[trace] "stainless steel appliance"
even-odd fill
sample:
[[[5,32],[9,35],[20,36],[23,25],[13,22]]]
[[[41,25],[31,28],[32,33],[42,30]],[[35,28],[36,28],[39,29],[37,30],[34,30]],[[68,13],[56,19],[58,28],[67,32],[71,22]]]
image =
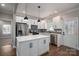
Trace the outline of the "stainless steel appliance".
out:
[[[17,22],[16,25],[16,36],[24,36],[28,34],[29,33],[28,24],[26,23],[21,23]]]
[[[38,26],[36,25],[31,25],[31,32],[34,36],[35,35],[39,34],[38,30]]]

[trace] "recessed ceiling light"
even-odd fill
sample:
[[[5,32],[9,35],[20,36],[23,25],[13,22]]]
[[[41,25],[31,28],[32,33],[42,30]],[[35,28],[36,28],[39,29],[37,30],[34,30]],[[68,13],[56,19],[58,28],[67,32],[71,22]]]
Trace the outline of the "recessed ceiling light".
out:
[[[59,12],[55,10],[54,13],[58,13]]]
[[[1,4],[1,6],[5,6],[5,4]]]

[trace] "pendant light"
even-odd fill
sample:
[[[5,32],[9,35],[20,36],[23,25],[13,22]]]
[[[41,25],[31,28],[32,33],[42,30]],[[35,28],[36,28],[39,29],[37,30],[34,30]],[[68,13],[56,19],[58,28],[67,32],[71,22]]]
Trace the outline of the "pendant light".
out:
[[[40,18],[39,20],[40,16],[40,6],[36,6],[38,7],[38,13],[39,11],[38,16],[38,22],[40,22]]]
[[[25,3],[25,15],[24,20],[28,20],[28,17],[26,15],[27,10],[26,9],[27,7]]]
[[[25,21],[27,19],[28,21],[28,17],[26,15],[24,18]]]
[[[40,22],[40,19],[38,19],[38,22]]]

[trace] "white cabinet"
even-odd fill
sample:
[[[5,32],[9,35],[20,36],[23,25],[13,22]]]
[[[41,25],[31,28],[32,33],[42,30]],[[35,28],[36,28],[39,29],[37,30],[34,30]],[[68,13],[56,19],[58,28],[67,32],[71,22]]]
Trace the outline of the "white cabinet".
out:
[[[34,56],[41,55],[46,52],[49,51],[49,45],[50,37],[49,36],[45,36],[41,35],[42,36],[38,35],[33,35],[35,36],[30,36],[22,38],[23,37],[19,37],[17,40],[17,44],[16,51],[18,56]],[[35,38],[36,38],[36,39],[35,40]],[[20,42],[20,40],[21,40],[21,41]],[[24,40],[24,41],[23,42],[23,40]]]
[[[19,49],[17,50],[19,52],[19,56],[30,56],[30,55],[34,56],[34,55],[36,56],[36,55],[39,55],[37,53],[38,52],[38,49],[35,49],[38,48],[37,42],[38,43],[37,40],[33,40],[33,41],[27,41],[27,42],[25,41],[25,42],[21,42],[19,43]],[[17,55],[18,55],[18,52]],[[19,50],[19,51],[18,50]]]
[[[28,23],[28,20],[24,20],[24,17],[18,16],[16,16],[16,22],[24,23]]]
[[[38,22],[38,29],[41,29],[41,24],[42,23]]]
[[[49,50],[49,44],[50,40],[49,39],[51,38],[45,38],[44,42],[43,40],[44,44],[44,52],[50,51]]]
[[[45,52],[49,51],[49,38],[45,38],[43,39],[39,39],[39,45],[38,43],[39,47],[38,49],[40,49],[38,51],[39,55],[43,54]]]
[[[31,28],[31,25],[38,25],[38,29],[47,29],[47,24],[45,20],[41,20],[40,22],[37,22],[37,19],[32,19],[24,20],[24,17],[18,16],[16,16],[16,22],[26,23],[30,26],[28,27]]]
[[[16,22],[22,22],[23,18],[23,17],[16,16]]]
[[[29,56],[30,54],[30,50],[29,52],[30,44],[29,46],[30,42],[20,42],[18,47],[17,48],[17,53],[18,51],[17,55],[20,56],[25,56],[25,55]],[[17,42],[17,44],[18,44],[18,43]],[[26,50],[25,51],[25,49],[26,49]]]
[[[62,36],[64,35],[61,34],[57,34],[57,45],[59,48],[62,44],[63,46],[63,37]]]
[[[62,24],[63,21],[60,16],[57,16],[53,18],[53,27],[56,28],[62,28],[62,26],[63,22]]]
[[[30,30],[31,26],[32,25],[38,25],[38,24],[37,20],[33,19],[24,20],[24,17],[18,16],[16,16],[16,22],[25,23],[27,23],[29,27]]]
[[[37,50],[38,46],[38,40],[34,40],[30,42],[29,46],[30,50],[29,48],[30,54],[31,56],[35,56],[38,55],[38,48]]]
[[[41,29],[47,29],[47,25],[46,20],[40,20],[42,21],[38,22],[38,28]]]

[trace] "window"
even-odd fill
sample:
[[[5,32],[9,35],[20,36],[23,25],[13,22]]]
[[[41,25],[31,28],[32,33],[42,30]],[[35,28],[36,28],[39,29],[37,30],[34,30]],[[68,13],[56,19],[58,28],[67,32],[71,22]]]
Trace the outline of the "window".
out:
[[[2,27],[2,33],[5,34],[11,34],[11,25],[9,24],[4,24]]]

